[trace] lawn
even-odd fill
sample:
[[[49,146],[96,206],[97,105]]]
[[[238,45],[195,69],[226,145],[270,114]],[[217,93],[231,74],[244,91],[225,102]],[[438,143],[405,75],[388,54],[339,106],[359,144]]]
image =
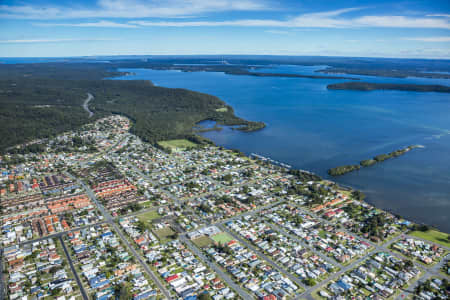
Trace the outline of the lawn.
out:
[[[137,216],[138,219],[143,222],[150,222],[155,219],[161,218],[161,215],[155,210],[154,210],[138,215]]]
[[[143,208],[148,208],[152,206],[152,201],[144,201],[146,202],[141,202],[140,205],[142,205]]]
[[[449,234],[444,233],[437,230],[431,229],[425,232],[421,231],[414,231],[410,233],[409,234],[409,235],[425,239],[434,243],[437,243],[447,247],[450,247],[450,242],[448,238]]]
[[[219,233],[211,237],[214,241],[220,244],[224,244],[229,242],[230,241],[234,239],[228,234],[224,232],[220,233]]]
[[[324,239],[327,237],[327,233],[323,230],[320,230],[319,232],[319,236]]]
[[[155,234],[158,238],[163,243],[170,240],[170,236],[172,236],[175,232],[169,227],[164,227],[166,228],[158,229],[154,229],[154,232]]]
[[[210,238],[206,236],[202,236],[197,238],[192,240],[192,241],[196,246],[200,248],[204,248],[209,246],[215,242]]]
[[[158,143],[161,147],[168,148],[175,150],[180,149],[185,149],[189,147],[195,147],[198,145],[194,143],[185,139],[174,139],[176,140],[159,141]]]

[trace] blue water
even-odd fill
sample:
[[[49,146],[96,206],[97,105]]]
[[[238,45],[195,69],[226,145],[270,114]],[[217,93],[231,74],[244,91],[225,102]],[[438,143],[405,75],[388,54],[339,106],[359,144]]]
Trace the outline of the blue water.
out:
[[[217,132],[207,132],[202,135],[213,140],[216,144],[239,149],[246,153],[258,153],[289,164],[297,168],[311,170],[328,179],[326,172],[329,168],[345,164],[351,164],[412,144],[425,145],[424,149],[416,149],[405,155],[331,180],[360,189],[368,196],[367,201],[379,207],[397,213],[412,220],[436,226],[442,230],[450,233],[450,94],[395,91],[364,91],[326,90],[327,84],[341,82],[345,80],[241,76],[212,72],[195,72],[161,71],[142,69],[123,69],[137,75],[119,78],[128,80],[139,79],[151,80],[158,86],[185,88],[218,96],[233,107],[237,115],[246,119],[265,122],[268,126],[259,132],[245,133],[228,129]],[[354,76],[366,81],[450,85],[450,80],[418,78],[394,78],[363,76]],[[261,72],[280,72],[319,75],[315,70],[325,67],[279,66],[274,68],[257,70]]]

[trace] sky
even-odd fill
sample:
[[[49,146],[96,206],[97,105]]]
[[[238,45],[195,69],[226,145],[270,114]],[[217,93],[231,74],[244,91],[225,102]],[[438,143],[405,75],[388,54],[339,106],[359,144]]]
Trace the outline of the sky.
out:
[[[212,54],[305,55],[415,58],[439,58],[450,59],[450,0],[401,1],[337,0],[330,1],[314,0],[89,0],[51,0],[21,1],[0,0],[0,57],[58,57],[114,55],[169,55]]]

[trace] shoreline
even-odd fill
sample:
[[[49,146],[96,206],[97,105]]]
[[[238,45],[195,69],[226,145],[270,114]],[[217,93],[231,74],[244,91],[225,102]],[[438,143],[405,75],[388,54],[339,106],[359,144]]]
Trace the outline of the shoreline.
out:
[[[421,225],[425,225],[431,228],[429,230],[436,230],[443,233],[450,234],[450,233],[443,230],[434,225],[423,222],[418,222],[412,219],[407,218],[400,213],[397,213],[389,209],[382,208],[373,203],[371,203],[370,199],[366,198],[362,200],[356,200],[362,202],[363,202],[375,208],[386,212],[392,215],[397,215],[405,220],[414,224]],[[270,157],[265,157],[267,158],[266,162],[278,167],[293,171],[297,171],[319,177],[324,181],[329,183],[334,184],[340,189],[345,190],[350,192],[355,191],[363,192],[357,189],[350,185],[346,184],[342,184],[332,180],[324,178],[311,171],[306,170],[294,169],[288,169],[277,164],[275,164],[280,162],[276,161],[276,163],[272,163]],[[424,146],[417,145],[419,148]],[[245,155],[251,159],[251,156]],[[214,142],[214,146],[219,147],[215,144]],[[410,230],[413,231],[413,229]]]
[[[285,165],[290,167],[290,165],[274,160],[269,157],[265,156],[266,160],[262,160],[257,158],[252,158],[252,155],[244,155],[250,159],[263,162],[268,163],[277,167],[287,170],[287,172],[298,172],[306,174],[312,176],[317,176],[322,180],[336,185],[340,189],[351,192],[354,191],[362,192],[362,191],[350,185],[346,184],[339,183],[331,179],[323,178],[312,171],[292,168],[287,168],[282,166],[281,164]],[[436,230],[443,233],[450,234],[450,232],[447,232],[441,229],[437,226],[433,224],[422,222],[416,221],[412,218],[405,217],[402,213],[398,213],[391,210],[391,209],[379,207],[368,198],[361,200],[357,200],[365,203],[375,208],[386,212],[390,214],[399,216],[407,221],[417,225],[424,225],[430,227],[430,230]],[[216,147],[222,147],[230,150],[234,150],[233,149],[222,146],[217,145],[213,140],[207,139]],[[417,148],[424,148],[424,146],[420,145],[413,145]]]
[[[362,81],[358,82],[347,82],[332,84],[327,85],[327,90],[344,90],[363,91],[367,92],[368,91],[385,90],[398,91],[421,92],[450,93],[450,87],[442,85],[410,84],[379,83],[365,82]]]

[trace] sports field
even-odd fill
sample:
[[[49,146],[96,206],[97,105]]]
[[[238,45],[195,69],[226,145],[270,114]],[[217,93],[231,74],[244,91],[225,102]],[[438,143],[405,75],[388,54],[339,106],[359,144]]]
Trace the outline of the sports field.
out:
[[[230,241],[234,239],[228,234],[224,232],[223,232],[212,236],[211,238],[216,242],[220,244],[224,244],[229,242]]]
[[[191,147],[195,147],[198,145],[194,143],[185,139],[174,139],[176,140],[172,140],[162,141],[158,142],[158,143],[161,147],[168,148],[175,150],[180,149],[185,149]]]

